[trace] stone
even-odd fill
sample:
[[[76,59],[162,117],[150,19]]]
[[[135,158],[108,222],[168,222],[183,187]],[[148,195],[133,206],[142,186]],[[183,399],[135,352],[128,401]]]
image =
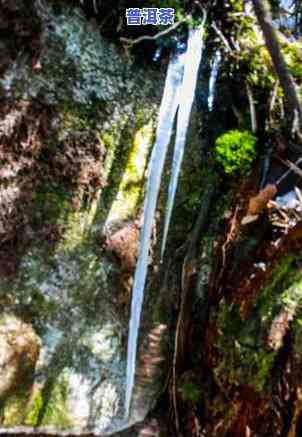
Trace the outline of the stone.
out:
[[[19,388],[20,385],[26,385],[26,381],[30,384],[34,374],[36,363],[38,359],[41,343],[39,338],[30,324],[25,323],[20,319],[11,314],[2,314],[0,317],[0,400],[4,400],[7,396]]]

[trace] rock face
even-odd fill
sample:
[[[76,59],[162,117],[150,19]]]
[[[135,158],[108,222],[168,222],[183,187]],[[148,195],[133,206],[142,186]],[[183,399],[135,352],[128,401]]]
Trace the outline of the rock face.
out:
[[[0,31],[6,35],[0,43],[7,55],[0,69],[0,94],[3,102],[0,113],[0,331],[0,428],[47,427],[55,431],[63,430],[103,432],[115,426],[114,421],[122,418],[125,369],[125,343],[128,320],[129,286],[119,280],[121,264],[130,276],[134,266],[138,232],[135,226],[130,233],[131,252],[127,250],[123,229],[137,217],[142,197],[146,163],[154,130],[154,120],[159,101],[158,82],[163,79],[158,72],[142,70],[101,37],[96,26],[89,22],[78,8],[54,2],[1,2]],[[100,243],[100,236],[110,227],[118,230],[111,236],[114,256],[107,246]],[[26,384],[19,384],[26,376]]]
[[[20,383],[25,386],[32,382],[36,364],[39,354],[40,346],[40,342],[39,338],[34,331],[31,326],[11,315],[6,314],[1,317],[0,328],[0,399],[3,400],[7,396],[15,391],[18,391]]]

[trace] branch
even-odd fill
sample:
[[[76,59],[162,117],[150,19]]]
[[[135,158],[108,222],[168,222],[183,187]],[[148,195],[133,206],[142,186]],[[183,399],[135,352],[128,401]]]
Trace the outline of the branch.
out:
[[[229,43],[225,36],[223,34],[219,28],[218,30],[218,28],[214,22],[213,22],[211,26],[220,38],[226,47],[226,48],[228,52],[232,52],[232,48],[231,48]]]
[[[272,123],[272,113],[274,109],[277,97],[278,88],[279,84],[279,80],[277,79],[272,90],[272,91],[269,104],[269,118],[271,125]]]
[[[257,131],[257,122],[255,106],[255,102],[254,102],[252,90],[249,84],[247,83],[246,84],[247,92],[249,103],[250,109],[251,125],[253,134],[254,133]]]
[[[279,161],[289,168],[293,172],[297,175],[302,178],[302,171],[300,167],[298,165],[300,161],[299,159],[296,163],[294,163],[289,160],[283,160],[282,158],[278,158]]]
[[[203,16],[201,27],[204,27],[207,17],[207,10],[202,7],[196,0],[195,3],[199,8],[202,12]]]
[[[96,0],[93,0],[93,3],[94,11],[97,15],[98,14],[98,10]]]
[[[130,39],[122,37],[121,36],[120,41],[125,43],[131,46],[145,40],[152,40],[150,41],[156,40],[161,37],[166,35],[173,31],[182,24],[187,21],[193,18],[189,15],[187,16],[181,20],[175,23],[171,26],[164,30],[152,36],[148,35],[144,35],[136,39]],[[207,14],[206,10],[201,8],[203,13],[203,17],[201,26],[199,27],[204,27],[206,21],[207,15]]]
[[[284,173],[279,178],[275,183],[276,186],[280,185],[280,184],[289,174],[293,172],[293,168],[296,169],[301,162],[302,162],[302,158],[300,157],[295,163],[290,163],[292,164],[291,165],[287,164],[285,165],[289,165],[289,169]],[[294,167],[293,167],[293,164],[294,164]]]
[[[172,399],[175,418],[175,425],[177,437],[181,437],[178,408],[176,383],[177,375],[177,362],[179,354],[180,343],[180,339],[185,316],[185,306],[187,301],[187,297],[190,287],[190,280],[193,273],[194,275],[196,268],[196,248],[202,229],[206,224],[212,201],[216,192],[216,185],[213,183],[208,185],[205,191],[201,204],[200,210],[192,232],[188,237],[187,242],[186,240],[187,251],[183,261],[181,279],[181,294],[180,299],[181,299],[174,339],[174,349],[172,371]]]
[[[289,71],[280,47],[275,29],[273,25],[270,9],[267,0],[252,0],[256,16],[263,34],[268,51],[271,57],[274,69],[284,93],[286,99],[294,120],[293,127],[293,131],[297,132],[297,127],[302,127],[302,107],[295,83],[292,76]]]
[[[153,36],[145,35],[142,36],[136,39],[130,39],[122,37],[121,36],[120,41],[130,45],[131,46],[145,40],[155,40],[173,31],[174,30],[186,21],[192,17],[187,17],[174,24],[173,25],[162,31]]]

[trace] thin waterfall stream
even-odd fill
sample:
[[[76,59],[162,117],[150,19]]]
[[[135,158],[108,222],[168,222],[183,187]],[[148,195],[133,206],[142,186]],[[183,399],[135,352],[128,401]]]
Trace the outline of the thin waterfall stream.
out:
[[[153,148],[149,168],[149,172],[146,190],[143,214],[143,224],[140,236],[139,252],[135,275],[132,295],[131,312],[129,327],[127,355],[127,369],[126,386],[125,409],[125,416],[129,417],[131,398],[134,384],[136,353],[139,327],[148,262],[153,221],[160,185],[165,158],[172,133],[174,119],[178,105],[178,90],[182,80],[184,63],[184,54],[177,54],[171,58],[168,70],[158,121],[158,125],[156,135],[156,141]]]
[[[208,108],[210,112],[213,110],[214,99],[215,99],[216,84],[219,72],[221,61],[221,54],[220,50],[217,50],[214,55],[214,58],[212,62],[210,78],[209,83],[208,104]]]
[[[186,54],[186,58],[184,71],[183,82],[180,91],[179,107],[177,115],[177,121],[176,136],[173,159],[171,180],[169,185],[168,198],[166,210],[163,236],[161,252],[161,258],[163,257],[165,249],[170,222],[175,198],[178,180],[183,156],[187,133],[189,125],[191,111],[194,99],[199,67],[202,57],[203,39],[199,29],[194,29],[189,32],[188,46]]]
[[[176,189],[190,117],[191,110],[194,99],[198,70],[201,61],[205,18],[201,27],[189,31],[188,42],[186,51],[177,51],[171,58],[168,68],[163,95],[158,118],[156,137],[151,156],[143,210],[143,222],[140,237],[138,259],[135,272],[130,315],[127,354],[126,392],[125,399],[125,418],[129,417],[135,378],[137,349],[139,329],[150,250],[152,230],[165,160],[172,134],[174,121],[178,109],[175,148],[171,181],[169,189],[167,212],[162,250],[163,253],[172,211]]]

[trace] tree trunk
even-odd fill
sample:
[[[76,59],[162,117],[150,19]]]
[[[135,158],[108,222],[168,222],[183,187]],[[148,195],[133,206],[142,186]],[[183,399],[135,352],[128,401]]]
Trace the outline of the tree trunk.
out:
[[[280,84],[283,89],[288,106],[293,115],[294,119],[298,114],[299,120],[299,126],[302,127],[302,109],[293,78],[289,72],[284,58],[282,54],[276,33],[272,23],[272,19],[268,4],[267,4],[266,0],[253,0],[254,9],[260,26],[263,32],[266,44],[271,57],[275,72],[279,79]]]

